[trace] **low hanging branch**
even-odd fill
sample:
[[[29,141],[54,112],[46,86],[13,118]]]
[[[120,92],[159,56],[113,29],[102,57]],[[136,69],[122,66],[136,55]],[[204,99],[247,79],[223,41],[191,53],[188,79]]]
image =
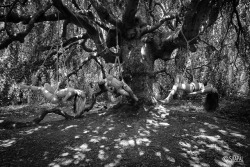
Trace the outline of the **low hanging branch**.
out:
[[[48,110],[46,109],[42,111],[41,112],[40,116],[29,122],[20,122],[4,120],[0,120],[0,129],[14,129],[28,127],[35,126],[39,124],[45,117],[47,114],[52,113],[62,116],[67,120],[72,119],[78,119],[83,118],[83,114],[86,112],[88,112],[93,108],[95,103],[96,103],[96,98],[100,95],[106,91],[104,90],[100,90],[100,91],[93,94],[92,96],[92,100],[90,104],[86,104],[86,105],[83,111],[77,116],[73,116],[68,114],[57,107]]]
[[[26,15],[18,15],[17,13],[13,13],[13,12],[9,14],[7,18],[5,15],[0,14],[0,22],[4,22],[5,21],[7,23],[20,23],[20,22],[25,25],[29,24],[29,23],[33,17],[34,16]],[[53,21],[64,20],[67,18],[65,17],[60,13],[53,13],[51,14],[45,15],[43,14],[39,16],[40,17],[36,19],[35,22],[36,23],[47,21]]]

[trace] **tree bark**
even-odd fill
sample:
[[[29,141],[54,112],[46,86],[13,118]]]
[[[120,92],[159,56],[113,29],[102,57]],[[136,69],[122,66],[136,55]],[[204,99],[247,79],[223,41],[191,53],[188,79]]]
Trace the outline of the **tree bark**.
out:
[[[152,55],[148,51],[145,56],[141,54],[141,49],[144,44],[140,40],[136,39],[137,40],[127,41],[123,41],[122,50],[123,61],[124,77],[125,82],[129,85],[138,98],[144,103],[152,103],[153,93],[153,84],[154,80],[152,76],[152,75],[154,68],[154,59]]]

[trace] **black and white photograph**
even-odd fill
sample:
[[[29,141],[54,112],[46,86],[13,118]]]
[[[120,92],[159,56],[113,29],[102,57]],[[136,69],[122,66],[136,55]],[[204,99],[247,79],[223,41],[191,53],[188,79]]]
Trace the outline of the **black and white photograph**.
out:
[[[250,167],[250,0],[244,0],[0,0],[0,167]]]

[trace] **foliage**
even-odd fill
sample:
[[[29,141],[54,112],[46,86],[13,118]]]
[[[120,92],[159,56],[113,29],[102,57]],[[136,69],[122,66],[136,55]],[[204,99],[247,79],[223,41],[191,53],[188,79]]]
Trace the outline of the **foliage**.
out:
[[[49,1],[19,1],[15,0],[9,1],[3,0],[0,4],[0,49],[0,96],[0,105],[8,105],[12,102],[17,103],[23,101],[22,99],[28,99],[30,92],[18,90],[18,83],[33,84],[32,78],[36,73],[38,69],[45,68],[39,77],[36,84],[40,86],[49,81],[53,86],[67,75],[68,79],[63,86],[69,85],[81,89],[88,90],[88,84],[102,78],[100,63],[106,72],[113,66],[107,63],[113,63],[115,52],[110,52],[117,44],[116,38],[118,34],[120,47],[129,48],[132,40],[139,40],[151,36],[153,41],[148,41],[153,56],[154,68],[153,78],[161,98],[165,96],[173,83],[173,79],[176,74],[177,68],[175,60],[178,48],[185,48],[187,44],[182,35],[189,40],[193,39],[190,45],[190,50],[186,50],[184,67],[186,78],[190,81],[194,78],[199,81],[210,81],[217,87],[221,96],[244,95],[249,94],[250,76],[250,46],[250,17],[249,10],[250,4],[248,0],[217,1],[210,4],[208,12],[202,19],[193,13],[199,12],[199,7],[207,3],[203,1],[166,1],[162,0],[158,1],[151,0],[143,1],[125,1],[121,0],[97,1],[52,1],[52,5]],[[98,56],[99,66],[94,59],[86,61],[93,54]],[[15,35],[23,33],[27,33],[19,38],[15,39]],[[191,16],[195,22],[187,23]],[[14,40],[5,46],[5,41]],[[37,15],[37,19],[32,24],[32,20]],[[122,58],[129,55],[118,55]],[[195,7],[195,3],[200,4]],[[196,48],[193,52],[191,48]],[[116,70],[113,70],[114,75]]]

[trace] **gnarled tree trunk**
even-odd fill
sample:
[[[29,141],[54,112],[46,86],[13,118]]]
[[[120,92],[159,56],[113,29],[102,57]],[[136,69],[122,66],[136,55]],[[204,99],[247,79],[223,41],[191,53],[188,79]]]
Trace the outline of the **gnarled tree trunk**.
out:
[[[141,49],[144,44],[140,40],[136,39],[137,40],[128,41],[124,41],[123,43],[122,50],[123,60],[124,78],[125,82],[129,85],[140,100],[140,101],[148,103],[148,102],[152,103],[153,93],[153,83],[154,81],[152,77],[152,73],[154,69],[154,59],[152,55],[148,52],[144,55],[141,54]]]

